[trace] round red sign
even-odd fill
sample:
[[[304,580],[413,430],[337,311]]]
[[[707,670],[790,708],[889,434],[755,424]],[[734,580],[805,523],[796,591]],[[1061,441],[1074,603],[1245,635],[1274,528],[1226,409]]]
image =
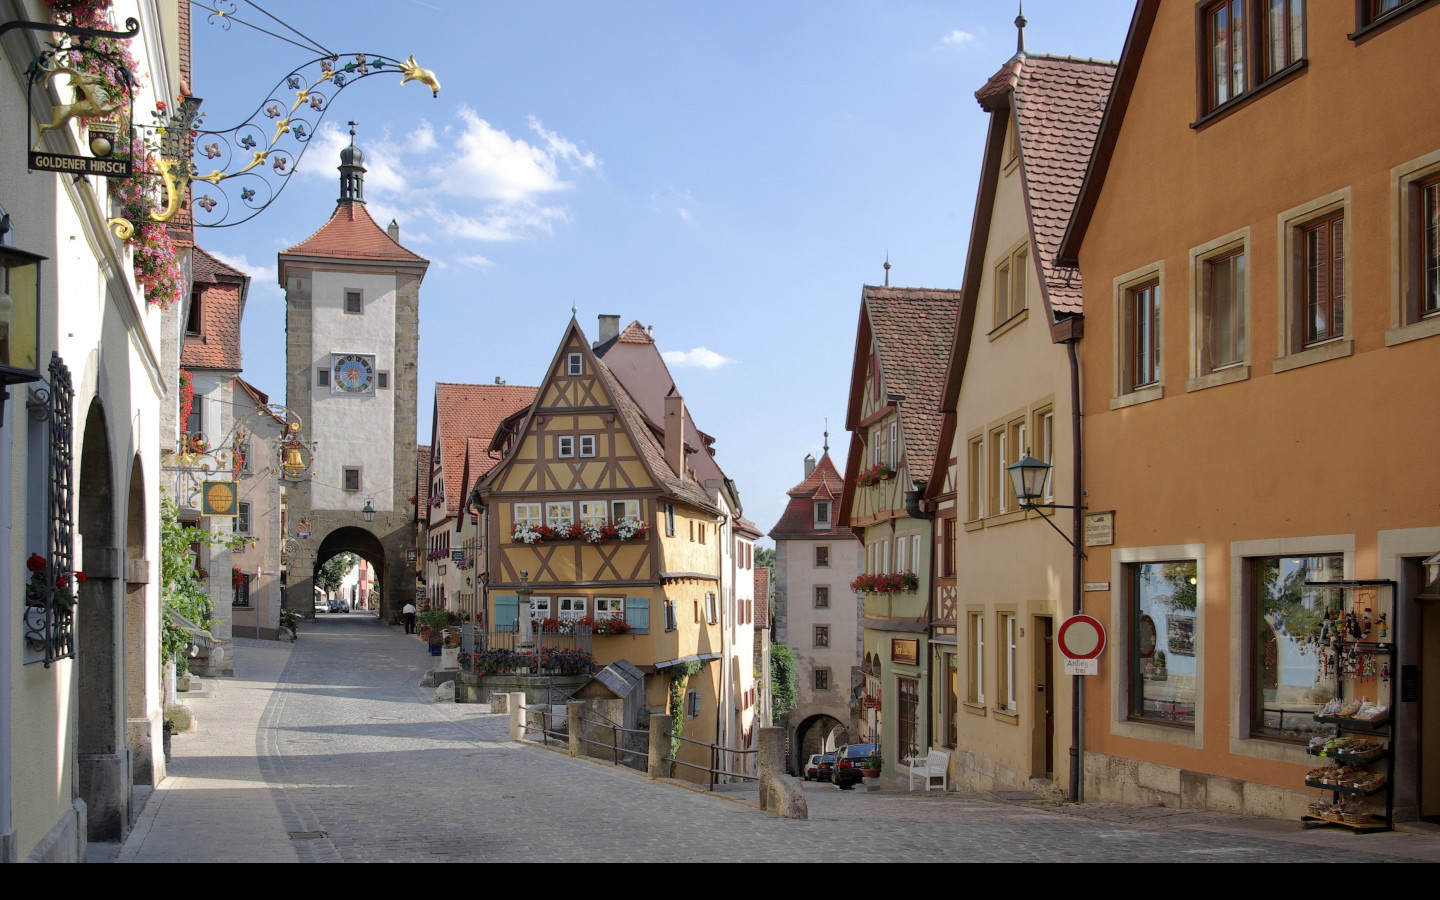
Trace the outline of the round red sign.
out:
[[[1063,655],[1070,659],[1095,659],[1103,652],[1106,642],[1105,630],[1100,622],[1092,616],[1082,614],[1070,617],[1061,625],[1057,634],[1057,643]]]

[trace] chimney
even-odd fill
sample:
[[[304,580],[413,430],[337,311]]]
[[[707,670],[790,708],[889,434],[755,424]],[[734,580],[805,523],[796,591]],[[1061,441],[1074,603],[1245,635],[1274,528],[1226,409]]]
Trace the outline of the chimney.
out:
[[[807,479],[816,467],[816,461],[813,455],[807,454],[804,460],[804,474]]]
[[[397,220],[393,219],[386,230],[390,238],[398,244],[400,240],[400,228]]]
[[[675,473],[683,478],[685,471],[684,428],[684,398],[676,393],[665,398],[664,444],[664,458]]]
[[[597,349],[608,341],[618,337],[620,316],[618,315],[600,314],[598,318],[598,334],[597,339],[592,348]]]

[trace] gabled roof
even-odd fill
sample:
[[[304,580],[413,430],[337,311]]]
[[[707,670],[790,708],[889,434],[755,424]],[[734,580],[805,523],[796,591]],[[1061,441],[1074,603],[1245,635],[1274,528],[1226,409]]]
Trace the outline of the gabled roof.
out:
[[[193,250],[192,263],[195,285],[201,294],[201,334],[187,335],[182,340],[180,364],[188,369],[204,369],[240,371],[242,367],[241,328],[249,277],[212,256],[197,245]]]
[[[790,499],[779,520],[768,534],[774,540],[807,539],[824,539],[843,540],[855,537],[850,532],[836,525],[836,509],[831,512],[832,528],[824,530],[815,530],[813,501],[818,500],[835,500],[843,487],[843,480],[827,451],[802,482],[787,492]]]
[[[534,387],[503,385],[437,383],[435,389],[434,438],[441,450],[440,468],[445,478],[444,517],[448,519],[458,515],[463,500],[469,492],[469,485],[463,483],[470,438],[488,442],[504,419],[516,412],[527,408],[534,402],[538,389]],[[499,460],[492,460],[481,472],[471,471],[471,479],[487,472]]]
[[[330,219],[306,240],[280,253],[279,279],[282,287],[286,286],[286,264],[289,258],[311,258],[394,264],[418,267],[423,271],[429,265],[429,261],[402,246],[373,220],[362,202],[341,201],[337,206]]]
[[[282,426],[286,424],[284,419],[269,408],[269,396],[237,375],[234,379],[234,385],[239,388],[244,396],[248,396],[259,412]],[[237,413],[236,418],[240,418]]]
[[[1013,58],[975,96],[992,116],[966,261],[966,278],[939,409],[953,411],[968,358],[977,312],[984,303],[978,292],[985,272],[998,182],[1003,175],[1005,134],[1013,122],[1018,138],[1019,170],[1035,262],[1039,267],[1041,299],[1053,340],[1058,342],[1078,336],[1078,315],[1083,313],[1082,282],[1078,270],[1057,265],[1056,256],[1071,218],[1117,68],[1113,63],[1088,59],[1024,55]]]

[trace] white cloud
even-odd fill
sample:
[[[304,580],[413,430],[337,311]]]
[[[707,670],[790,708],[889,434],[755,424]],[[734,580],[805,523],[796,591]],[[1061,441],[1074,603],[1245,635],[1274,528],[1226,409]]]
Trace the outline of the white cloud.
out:
[[[689,190],[681,190],[671,187],[665,195],[658,192],[652,194],[650,200],[650,207],[662,213],[677,215],[684,223],[691,224],[694,218],[692,209],[695,199]]]
[[[510,137],[505,131],[495,128],[469,108],[461,107],[457,112],[466,127],[451,143],[459,148],[459,153],[429,170],[430,179],[456,196],[495,201],[519,201],[569,189],[574,186],[560,177],[554,155],[521,139]]]
[[[596,171],[601,165],[593,152],[582,153],[576,144],[555,133],[545,129],[539,119],[532,115],[528,117],[529,127],[544,139],[548,152],[552,155],[568,162],[573,167]]]
[[[422,120],[421,124],[407,136],[404,146],[405,151],[409,153],[421,153],[433,151],[437,146],[433,127],[430,122]]]
[[[460,264],[472,269],[481,270],[487,269],[496,265],[493,261],[481,255],[458,256],[455,261]]]
[[[974,34],[961,30],[957,29],[950,32],[942,38],[942,44],[949,46],[961,47],[965,47],[975,41],[976,37]]]
[[[240,271],[251,278],[249,296],[254,298],[257,294],[282,298],[283,293],[277,281],[277,270],[272,267],[267,267],[250,263],[245,255],[231,256],[205,247],[205,252],[221,262]]]
[[[662,353],[662,357],[667,364],[682,368],[693,368],[716,369],[736,361],[701,346],[689,351],[667,351]]]

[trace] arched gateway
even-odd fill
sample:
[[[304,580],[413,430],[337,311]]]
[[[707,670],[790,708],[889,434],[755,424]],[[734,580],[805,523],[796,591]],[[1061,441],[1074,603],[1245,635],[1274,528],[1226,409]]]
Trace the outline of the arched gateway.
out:
[[[309,478],[288,490],[287,538],[296,541],[289,558],[285,606],[307,616],[311,614],[314,566],[339,552],[352,551],[372,562],[380,578],[382,622],[416,596],[413,569],[405,554],[416,547],[416,521],[411,504],[416,478],[418,323],[419,288],[429,262],[400,245],[398,224],[382,230],[369,215],[363,197],[364,155],[356,146],[352,143],[341,154],[341,194],[332,217],[310,238],[279,254],[279,282],[286,292],[287,407],[300,417],[316,450]]]

